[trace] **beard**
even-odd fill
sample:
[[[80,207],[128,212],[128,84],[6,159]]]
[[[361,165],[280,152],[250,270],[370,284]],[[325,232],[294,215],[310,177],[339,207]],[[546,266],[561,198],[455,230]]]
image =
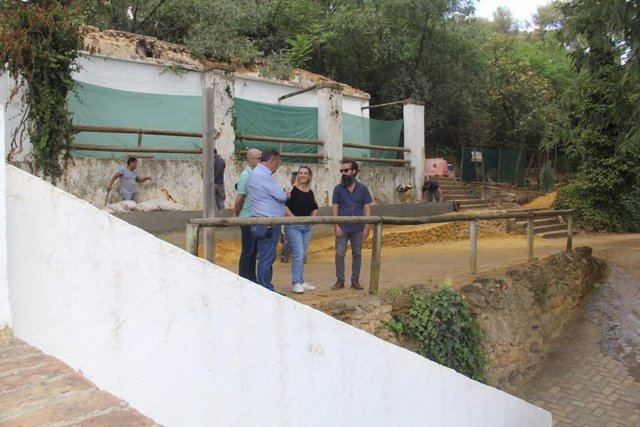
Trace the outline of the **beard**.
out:
[[[347,187],[353,184],[355,180],[355,177],[351,176],[342,176],[341,180],[341,184]]]

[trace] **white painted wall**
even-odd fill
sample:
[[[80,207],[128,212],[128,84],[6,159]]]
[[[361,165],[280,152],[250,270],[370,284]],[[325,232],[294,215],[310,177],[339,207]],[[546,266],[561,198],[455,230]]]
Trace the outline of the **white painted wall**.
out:
[[[0,104],[0,153],[1,157],[0,166],[0,330],[5,327],[11,326],[11,322],[7,268],[7,237],[6,192],[6,179],[5,146],[4,141],[5,117],[4,106]]]
[[[166,188],[177,201],[189,210],[203,210],[202,160],[175,160],[147,159],[141,158],[137,169],[142,176],[150,175],[153,180],[138,185],[139,201],[143,201],[163,197],[161,189]],[[108,180],[119,167],[124,165],[124,160],[89,158],[77,158],[57,183],[58,187],[100,208],[104,207]],[[402,203],[395,189],[399,184],[412,183],[412,168],[369,166],[362,163],[359,178],[368,186],[377,203],[386,204]],[[315,164],[309,165],[314,173],[312,188],[320,206],[329,206],[334,186],[339,183],[340,175],[338,171],[339,167],[336,162],[324,164]],[[231,209],[236,195],[234,186],[244,167],[243,163],[227,159],[227,166],[225,170],[226,207]],[[298,168],[298,164],[283,164],[273,177],[284,187],[290,187],[290,173]],[[121,200],[117,182],[109,197],[109,202],[113,203]]]
[[[191,71],[139,61],[114,58],[91,54],[84,54],[77,59],[81,69],[73,75],[74,80],[98,86],[132,92],[147,93],[166,95],[201,96],[202,92],[201,83],[201,72]]]
[[[444,426],[551,426],[551,414],[505,393],[470,380],[461,375],[289,299],[267,291],[219,267],[191,255],[113,217],[27,173],[8,166],[8,252],[12,318],[16,336],[69,364],[106,390],[124,399],[143,413],[168,426],[347,426],[431,425]]]

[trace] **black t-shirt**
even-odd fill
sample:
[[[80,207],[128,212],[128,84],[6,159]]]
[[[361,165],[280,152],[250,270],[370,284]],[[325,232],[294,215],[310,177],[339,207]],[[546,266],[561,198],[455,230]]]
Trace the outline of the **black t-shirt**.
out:
[[[313,211],[318,209],[312,189],[306,192],[300,190],[294,186],[286,203],[286,205],[295,216],[310,216]]]

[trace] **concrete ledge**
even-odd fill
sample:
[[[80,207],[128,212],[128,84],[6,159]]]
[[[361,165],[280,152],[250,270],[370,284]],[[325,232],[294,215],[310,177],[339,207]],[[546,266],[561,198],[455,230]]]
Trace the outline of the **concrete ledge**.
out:
[[[112,215],[152,234],[184,232],[186,224],[191,218],[202,218],[202,211],[170,211],[117,213]],[[438,203],[401,204],[385,205],[373,205],[373,215],[380,216],[395,216],[399,217],[422,216],[433,216],[453,211],[452,202]],[[225,238],[235,238],[240,236],[239,227],[230,227],[219,230],[219,236]],[[320,236],[329,234],[333,232],[333,226],[314,226],[314,235]],[[325,216],[331,216],[331,207],[321,207],[318,215]],[[219,213],[218,217],[231,217],[231,210],[225,210]]]

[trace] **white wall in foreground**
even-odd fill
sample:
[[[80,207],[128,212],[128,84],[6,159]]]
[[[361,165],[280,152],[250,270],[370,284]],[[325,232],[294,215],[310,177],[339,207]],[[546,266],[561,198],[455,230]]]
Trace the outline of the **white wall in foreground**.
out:
[[[6,200],[5,196],[6,182],[5,146],[4,143],[5,136],[4,131],[5,124],[4,120],[4,106],[0,104],[0,155],[2,160],[0,162],[0,329],[11,325],[8,282],[7,271],[7,241]]]
[[[12,321],[16,336],[69,364],[106,390],[128,401],[132,406],[159,422],[171,426],[427,426],[551,426],[551,414],[510,395],[476,382],[410,352],[340,322],[320,312],[245,281],[234,274],[187,253],[121,221],[27,173],[8,166],[8,250]]]

